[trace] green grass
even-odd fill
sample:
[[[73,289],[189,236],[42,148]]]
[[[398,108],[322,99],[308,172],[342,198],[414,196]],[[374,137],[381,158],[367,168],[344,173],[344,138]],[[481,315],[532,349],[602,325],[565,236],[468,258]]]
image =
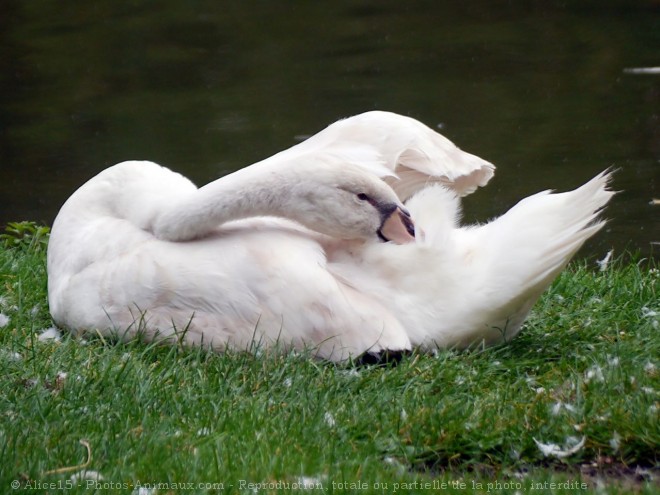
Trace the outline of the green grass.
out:
[[[471,352],[440,351],[435,355],[410,355],[396,366],[358,367],[320,362],[301,354],[248,353],[213,354],[199,350],[63,336],[62,341],[41,341],[36,337],[51,325],[47,304],[44,242],[25,237],[22,242],[7,242],[0,250],[0,405],[0,493],[60,493],[87,460],[87,444],[92,457],[86,469],[100,472],[104,479],[98,483],[82,481],[68,493],[155,493],[136,490],[137,484],[193,483],[193,489],[162,485],[158,493],[255,493],[249,483],[270,483],[257,493],[286,493],[305,477],[323,484],[309,493],[471,493],[490,489],[491,493],[583,493],[600,488],[599,493],[658,493],[660,473],[658,469],[660,386],[660,306],[658,287],[660,272],[649,262],[615,262],[603,273],[581,262],[570,266],[536,305],[523,333],[507,345]],[[567,448],[584,438],[584,447],[563,459],[544,456],[534,440]],[[11,490],[12,480],[20,480],[21,490]]]

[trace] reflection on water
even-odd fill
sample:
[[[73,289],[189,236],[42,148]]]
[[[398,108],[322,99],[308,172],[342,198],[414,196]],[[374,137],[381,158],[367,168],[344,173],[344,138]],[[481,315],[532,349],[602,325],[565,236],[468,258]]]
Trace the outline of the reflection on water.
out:
[[[76,187],[105,167],[126,159],[152,159],[182,172],[201,184],[295,144],[297,136],[310,134],[341,117],[376,108],[407,114],[438,128],[461,147],[496,163],[499,171],[490,185],[466,201],[466,220],[485,220],[502,212],[522,197],[546,188],[566,189],[575,187],[608,166],[620,168],[614,188],[622,190],[606,215],[614,220],[589,248],[600,257],[612,246],[652,252],[652,241],[660,241],[660,207],[649,204],[657,196],[660,162],[660,75],[625,73],[624,68],[660,66],[660,11],[655,1],[580,2],[576,8],[550,6],[534,2],[482,1],[459,6],[451,2],[338,1],[330,5],[318,2],[194,2],[161,1],[157,10],[151,3],[102,1],[70,5],[34,0],[30,2],[5,1],[0,19],[0,120],[0,223],[24,219],[51,222],[61,204]]]

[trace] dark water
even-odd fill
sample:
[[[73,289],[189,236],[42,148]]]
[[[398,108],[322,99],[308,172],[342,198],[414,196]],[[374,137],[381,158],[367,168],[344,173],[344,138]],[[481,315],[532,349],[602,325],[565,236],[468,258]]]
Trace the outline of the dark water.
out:
[[[612,222],[584,252],[600,257],[612,247],[636,249],[654,256],[652,242],[660,241],[660,207],[649,203],[660,196],[660,75],[626,74],[625,68],[660,66],[660,3],[650,0],[555,2],[484,1],[474,2],[411,1],[260,2],[100,1],[78,3],[4,0],[0,22],[0,223],[26,219],[51,223],[62,203],[79,185],[105,167],[127,159],[150,159],[180,171],[200,184],[275,153],[341,117],[373,109],[389,110],[412,116],[441,131],[460,146],[495,163],[499,171],[489,186],[466,200],[466,220],[484,220],[503,212],[522,197],[546,188],[570,189],[609,166],[619,167],[615,188],[623,191],[606,212]]]

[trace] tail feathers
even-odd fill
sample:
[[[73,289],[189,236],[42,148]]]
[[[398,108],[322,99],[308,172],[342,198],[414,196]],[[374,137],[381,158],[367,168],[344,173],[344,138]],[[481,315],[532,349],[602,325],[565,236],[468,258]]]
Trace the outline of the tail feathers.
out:
[[[503,216],[483,227],[485,236],[480,240],[491,247],[490,251],[499,254],[492,262],[495,267],[504,268],[509,265],[510,273],[520,274],[522,279],[514,282],[517,287],[532,287],[542,284],[548,285],[587,240],[599,231],[605,224],[605,220],[599,220],[599,214],[615,193],[607,188],[612,176],[612,171],[605,171],[600,174],[576,190],[564,193],[543,192],[524,199]],[[509,262],[502,263],[503,258]]]
[[[481,315],[477,323],[487,321],[489,328],[506,330],[506,338],[511,338],[517,334],[534,303],[554,280],[587,239],[595,234],[605,225],[605,221],[598,220],[599,213],[614,193],[606,189],[612,173],[606,171],[574,191],[558,194],[543,192],[525,199],[500,218],[484,226],[470,229],[459,229],[456,237],[469,271],[464,275],[471,280],[475,303],[471,313]],[[504,335],[497,332],[476,335],[488,342],[498,341]]]

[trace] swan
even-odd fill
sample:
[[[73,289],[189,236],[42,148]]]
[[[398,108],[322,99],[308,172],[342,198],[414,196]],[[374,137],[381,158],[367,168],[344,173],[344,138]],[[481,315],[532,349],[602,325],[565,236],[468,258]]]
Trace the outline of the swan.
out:
[[[75,333],[91,332],[207,346],[217,350],[276,346],[281,349],[312,349],[321,358],[338,361],[368,353],[497,343],[515,337],[535,301],[583,243],[605,224],[597,216],[613,193],[607,189],[611,174],[604,172],[573,192],[558,194],[543,192],[525,199],[500,218],[481,226],[460,227],[460,197],[487,183],[494,171],[492,164],[463,151],[419,121],[387,112],[370,112],[337,122],[298,145],[198,189],[183,176],[150,162],[129,161],[110,167],[80,187],[63,206],[54,222],[48,249],[48,290],[50,311],[56,324]]]

